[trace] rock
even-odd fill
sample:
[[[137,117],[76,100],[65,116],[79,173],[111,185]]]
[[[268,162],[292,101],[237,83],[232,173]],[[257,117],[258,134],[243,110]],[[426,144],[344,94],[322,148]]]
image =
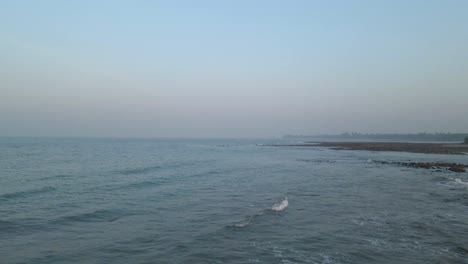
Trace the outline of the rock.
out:
[[[435,171],[441,171],[441,169],[445,169],[450,171],[459,173],[466,172],[466,168],[468,168],[468,165],[462,164],[453,163],[433,162],[396,162],[378,161],[374,161],[375,163],[384,164],[393,164],[395,165],[408,167],[415,168],[431,169]]]

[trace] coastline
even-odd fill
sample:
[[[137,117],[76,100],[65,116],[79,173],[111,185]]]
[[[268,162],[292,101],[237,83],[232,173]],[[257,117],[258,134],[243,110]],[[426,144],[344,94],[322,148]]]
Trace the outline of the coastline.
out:
[[[415,143],[393,142],[307,142],[302,144],[272,145],[270,146],[282,146],[305,147],[325,147],[337,150],[349,150],[370,151],[374,152],[379,151],[406,152],[414,153],[433,154],[458,155],[464,155],[468,154],[468,145],[457,143],[450,144],[436,143]],[[460,173],[466,172],[468,168],[468,164],[463,164],[444,162],[400,162],[378,161],[373,161],[382,164],[391,164],[401,166],[426,169],[437,170],[445,169],[453,172]]]
[[[307,142],[302,144],[282,145],[276,145],[279,146],[286,146],[309,147],[326,147],[338,150],[354,150],[377,151],[384,151],[407,152],[415,153],[436,154],[459,155],[466,155],[468,152],[468,145],[456,143],[451,144],[443,143],[415,143],[393,142]]]

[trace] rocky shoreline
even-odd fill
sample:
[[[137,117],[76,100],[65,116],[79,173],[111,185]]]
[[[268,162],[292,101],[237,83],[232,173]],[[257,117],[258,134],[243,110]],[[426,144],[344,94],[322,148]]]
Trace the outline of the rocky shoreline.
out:
[[[326,147],[338,150],[354,150],[377,151],[385,151],[408,152],[414,153],[437,154],[462,155],[468,154],[468,146],[464,144],[450,144],[428,143],[411,143],[389,142],[325,142],[315,143],[309,142],[311,143],[282,145],[270,145],[273,146],[283,146],[306,147]],[[441,162],[400,162],[378,161],[373,161],[380,164],[386,164],[417,168],[437,170],[448,170],[453,172],[462,173],[467,171],[468,165],[455,163]]]
[[[293,147],[326,147],[338,150],[356,150],[379,151],[393,151],[417,153],[434,154],[464,155],[468,154],[468,145],[464,144],[451,144],[429,143],[412,143],[390,142],[321,142],[317,143],[310,142],[302,144],[276,145],[270,145],[268,146],[282,147],[286,146]],[[396,165],[401,166],[415,168],[438,170],[448,170],[454,172],[466,172],[468,169],[468,165],[464,164],[445,162],[401,162],[379,161],[372,161],[376,163]]]
[[[380,164],[389,164],[408,167],[417,168],[429,169],[436,170],[440,170],[445,169],[454,172],[459,172],[457,173],[465,172],[468,167],[468,165],[462,164],[453,163],[435,162],[397,162],[377,161],[373,161]]]
[[[310,142],[312,143],[308,143],[293,145],[287,145],[290,146],[319,147],[326,147],[339,150],[355,150],[378,151],[387,151],[408,152],[415,153],[438,154],[460,155],[464,155],[468,153],[468,145],[462,144],[451,144],[429,143],[410,143],[388,142],[326,142],[314,143]]]

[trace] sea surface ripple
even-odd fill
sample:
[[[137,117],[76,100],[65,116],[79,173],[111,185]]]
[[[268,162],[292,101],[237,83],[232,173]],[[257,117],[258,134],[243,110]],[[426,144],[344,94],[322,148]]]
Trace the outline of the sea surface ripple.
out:
[[[410,168],[371,162],[375,160],[396,161],[440,161],[468,163],[466,156],[453,156],[388,152],[340,151],[325,148],[265,146],[274,143],[285,143],[280,140],[99,139],[0,138],[0,263],[468,263],[468,174]]]

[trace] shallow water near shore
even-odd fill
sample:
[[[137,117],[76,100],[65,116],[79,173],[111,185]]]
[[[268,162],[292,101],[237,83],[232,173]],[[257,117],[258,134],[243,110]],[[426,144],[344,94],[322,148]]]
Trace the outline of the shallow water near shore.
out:
[[[324,148],[290,147],[272,147],[263,145],[285,143],[277,140],[64,139],[2,138],[0,142],[0,263],[332,263],[468,263],[468,174],[403,167],[377,163],[372,160],[403,162],[445,162],[468,163],[468,156],[460,156],[391,152],[341,151]]]

